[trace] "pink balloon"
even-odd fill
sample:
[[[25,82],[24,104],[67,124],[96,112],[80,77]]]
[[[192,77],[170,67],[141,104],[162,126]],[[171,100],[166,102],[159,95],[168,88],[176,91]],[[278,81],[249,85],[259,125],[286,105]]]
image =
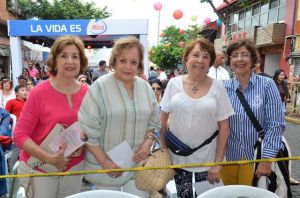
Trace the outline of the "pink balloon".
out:
[[[212,20],[208,17],[206,17],[203,22],[204,22],[205,25],[208,25],[211,21]]]
[[[178,43],[178,44],[180,47],[184,47],[185,46],[185,42],[181,41],[179,42]]]
[[[178,20],[182,18],[183,14],[182,10],[178,9],[176,9],[173,13],[173,17],[177,20]]]
[[[153,7],[154,7],[155,10],[160,11],[162,8],[162,3],[158,2],[156,2]]]

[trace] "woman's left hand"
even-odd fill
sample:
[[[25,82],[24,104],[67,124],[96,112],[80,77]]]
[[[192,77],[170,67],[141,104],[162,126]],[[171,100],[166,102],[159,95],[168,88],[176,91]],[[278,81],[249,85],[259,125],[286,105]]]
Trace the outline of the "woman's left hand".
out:
[[[211,167],[208,171],[208,179],[209,183],[213,184],[215,183],[219,183],[220,181],[220,174],[222,167],[221,165],[219,165]]]
[[[258,178],[260,178],[262,176],[270,176],[271,174],[272,169],[271,168],[271,164],[273,163],[269,162],[260,162],[258,165],[257,169],[255,173]]]
[[[150,153],[150,149],[153,143],[153,141],[149,139],[146,139],[139,147],[135,153],[133,157],[133,161],[138,162],[143,161],[143,160],[147,159]]]

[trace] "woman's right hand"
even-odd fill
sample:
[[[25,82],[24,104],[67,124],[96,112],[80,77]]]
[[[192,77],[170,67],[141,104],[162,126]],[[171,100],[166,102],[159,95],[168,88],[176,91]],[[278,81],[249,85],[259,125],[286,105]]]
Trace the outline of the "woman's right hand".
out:
[[[112,161],[102,148],[98,145],[92,145],[86,144],[86,146],[87,150],[91,152],[94,156],[99,164],[100,165],[104,168],[102,169],[117,169],[122,168],[117,165],[117,164]],[[122,172],[110,172],[106,174],[110,175],[109,176],[114,178],[118,177],[122,175]]]
[[[121,167],[119,166],[110,159],[108,158],[101,164],[104,170],[105,169],[120,169]],[[116,178],[122,175],[122,172],[111,172],[107,173],[110,177]]]
[[[64,153],[67,145],[62,145],[59,151],[53,154],[52,153],[50,159],[48,163],[52,164],[54,166],[59,170],[61,171],[65,170],[68,166],[69,164],[70,158],[64,157]]]

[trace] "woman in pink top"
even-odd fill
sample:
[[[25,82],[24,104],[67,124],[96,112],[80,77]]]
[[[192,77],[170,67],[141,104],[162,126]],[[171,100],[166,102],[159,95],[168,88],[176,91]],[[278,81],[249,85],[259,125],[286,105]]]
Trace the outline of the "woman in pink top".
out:
[[[66,145],[61,145],[60,150],[55,153],[46,152],[40,145],[57,123],[67,127],[77,121],[77,114],[83,98],[87,90],[87,86],[81,85],[76,78],[79,73],[83,73],[87,67],[87,59],[84,50],[84,44],[78,37],[70,36],[63,36],[56,39],[52,47],[50,56],[47,61],[51,78],[39,84],[36,88],[32,90],[28,99],[18,120],[14,133],[13,139],[15,144],[21,149],[20,158],[20,164],[18,168],[18,173],[20,174],[45,172],[40,165],[33,166],[29,166],[28,158],[35,157],[41,161],[53,166],[59,171],[73,171],[82,169],[84,156],[80,150],[69,157],[63,155]],[[80,192],[82,176],[77,176],[47,177],[36,177],[20,179],[20,182],[26,191],[27,197],[60,198]]]

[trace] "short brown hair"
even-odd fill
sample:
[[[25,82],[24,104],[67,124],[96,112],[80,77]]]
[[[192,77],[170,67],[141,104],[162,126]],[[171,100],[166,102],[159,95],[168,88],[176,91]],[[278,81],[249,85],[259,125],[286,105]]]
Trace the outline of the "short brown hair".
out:
[[[190,43],[186,48],[182,58],[183,63],[185,63],[187,62],[187,58],[190,53],[195,46],[196,44],[200,44],[199,45],[202,50],[206,50],[209,53],[210,57],[210,66],[212,66],[216,58],[216,56],[215,49],[213,45],[209,40],[202,38],[200,38]]]
[[[88,60],[85,54],[84,49],[85,48],[83,43],[81,39],[79,37],[75,36],[61,36],[56,39],[52,47],[51,48],[51,52],[49,57],[46,62],[47,66],[48,66],[48,70],[51,75],[55,76],[57,75],[56,64],[56,59],[58,55],[62,50],[65,46],[70,45],[75,45],[79,51],[80,59],[80,70],[79,74],[83,73],[86,71],[88,63]]]
[[[111,54],[109,61],[109,66],[112,66],[110,67],[115,68],[116,64],[116,57],[119,56],[124,49],[137,48],[137,49],[139,53],[139,63],[138,68],[139,72],[145,71],[144,70],[144,62],[143,64],[144,58],[144,47],[136,37],[128,36],[130,37],[121,38],[116,40],[112,49]]]
[[[12,91],[13,86],[12,82],[9,78],[5,78],[1,81],[1,85],[3,89],[3,84],[7,82],[10,82],[10,88]]]
[[[248,51],[250,52],[251,56],[252,65],[251,66],[251,67],[255,66],[253,65],[258,62],[258,52],[256,47],[253,41],[247,38],[242,38],[244,39],[240,39],[233,42],[229,45],[226,51],[226,65],[230,65],[230,63],[232,52],[243,46],[245,46]]]

